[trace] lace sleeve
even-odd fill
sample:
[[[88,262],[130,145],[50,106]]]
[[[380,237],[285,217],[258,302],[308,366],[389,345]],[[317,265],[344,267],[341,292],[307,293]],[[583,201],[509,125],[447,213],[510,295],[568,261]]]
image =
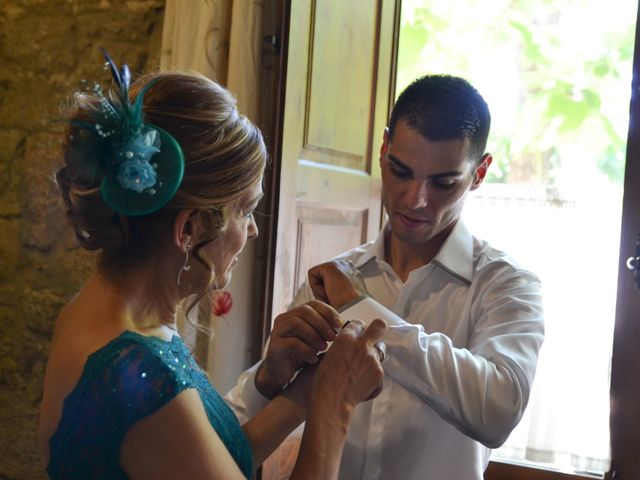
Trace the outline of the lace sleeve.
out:
[[[209,382],[204,372],[199,369],[184,343],[176,335],[171,342],[130,332],[124,332],[121,336],[90,356],[78,384],[65,401],[58,429],[50,441],[51,458],[48,470],[50,478],[59,478],[67,480],[93,478],[127,479],[119,464],[120,445],[128,429],[136,422],[155,412],[185,389],[195,388],[199,394],[210,422],[246,476],[250,479],[253,469],[253,455],[249,442],[232,412]]]
[[[135,422],[155,412],[181,392],[187,388],[191,388],[195,386],[191,376],[187,374],[187,365],[176,356],[172,358],[171,352],[151,351],[145,346],[137,345],[132,345],[121,352],[120,356],[115,361],[112,369],[108,374],[108,389],[116,418],[124,432]]]
[[[61,418],[56,431],[50,440],[50,461],[47,471],[50,478],[70,480],[92,478],[127,479],[126,473],[120,468],[119,455],[120,445],[128,429],[132,424],[157,410],[185,389],[193,387],[194,382],[188,372],[187,358],[182,363],[178,358],[179,352],[172,350],[172,346],[163,342],[144,339],[134,334],[127,332],[90,356],[77,385],[65,400]]]

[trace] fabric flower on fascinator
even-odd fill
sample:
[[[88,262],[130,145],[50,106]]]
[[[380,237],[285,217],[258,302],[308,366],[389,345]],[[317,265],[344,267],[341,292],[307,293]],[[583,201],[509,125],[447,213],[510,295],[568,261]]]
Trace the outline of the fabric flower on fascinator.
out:
[[[117,179],[123,188],[135,191],[139,193],[151,188],[156,184],[157,180],[156,168],[150,162],[151,156],[159,152],[160,141],[156,130],[151,129],[130,140],[128,144],[124,147],[122,154],[125,158],[120,167]]]
[[[223,317],[230,311],[233,305],[232,297],[230,293],[225,291],[217,291],[212,294],[211,302],[212,304],[211,310],[213,315]]]
[[[106,62],[105,66],[110,69],[115,84],[113,90],[106,95],[98,84],[94,85],[92,93],[98,98],[99,104],[90,115],[90,121],[77,120],[72,123],[92,135],[91,140],[84,141],[83,148],[71,160],[88,173],[88,177],[100,185],[100,192],[105,203],[115,211],[125,215],[136,216],[146,215],[157,211],[169,202],[178,189],[184,174],[184,157],[181,147],[172,135],[160,128],[144,121],[143,104],[144,95],[153,83],[148,83],[132,101],[129,97],[131,76],[128,66],[124,63],[119,70],[106,51],[102,50]]]

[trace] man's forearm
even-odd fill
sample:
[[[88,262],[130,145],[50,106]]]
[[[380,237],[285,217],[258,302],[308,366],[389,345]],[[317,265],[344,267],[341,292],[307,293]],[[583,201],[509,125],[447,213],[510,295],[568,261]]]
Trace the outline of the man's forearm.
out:
[[[513,325],[514,321],[495,324],[486,329],[491,335],[469,348],[457,348],[446,335],[439,333],[427,334],[421,325],[410,324],[372,299],[365,299],[343,312],[344,319],[358,318],[367,323],[374,318],[381,318],[387,322],[389,327],[383,339],[386,343],[388,359],[384,365],[385,375],[421,399],[448,421],[465,434],[490,447],[501,444],[522,414],[527,403],[538,352],[543,336],[541,312],[532,311],[521,319],[519,328],[514,330]]]

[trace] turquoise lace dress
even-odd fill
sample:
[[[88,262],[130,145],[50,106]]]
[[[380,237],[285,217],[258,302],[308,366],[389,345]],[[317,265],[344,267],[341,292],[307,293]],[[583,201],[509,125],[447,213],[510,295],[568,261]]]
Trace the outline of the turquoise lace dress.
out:
[[[65,400],[57,431],[50,439],[51,458],[47,471],[50,478],[70,480],[81,479],[128,479],[119,462],[119,448],[125,434],[132,424],[156,411],[185,389],[194,388],[198,391],[210,422],[246,477],[251,478],[253,467],[252,450],[234,414],[210,384],[206,375],[197,365],[187,347],[177,335],[168,341],[131,332],[125,332],[105,346],[89,356],[78,384]]]

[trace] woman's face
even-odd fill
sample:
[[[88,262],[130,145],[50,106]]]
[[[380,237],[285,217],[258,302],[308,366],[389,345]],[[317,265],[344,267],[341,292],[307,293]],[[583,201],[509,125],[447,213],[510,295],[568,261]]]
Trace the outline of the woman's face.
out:
[[[215,286],[221,288],[228,284],[231,278],[231,271],[238,262],[238,255],[243,251],[247,239],[258,237],[258,230],[253,215],[254,211],[263,195],[261,180],[243,195],[231,208],[228,226],[224,233],[217,239],[205,247],[205,251],[212,263]]]

